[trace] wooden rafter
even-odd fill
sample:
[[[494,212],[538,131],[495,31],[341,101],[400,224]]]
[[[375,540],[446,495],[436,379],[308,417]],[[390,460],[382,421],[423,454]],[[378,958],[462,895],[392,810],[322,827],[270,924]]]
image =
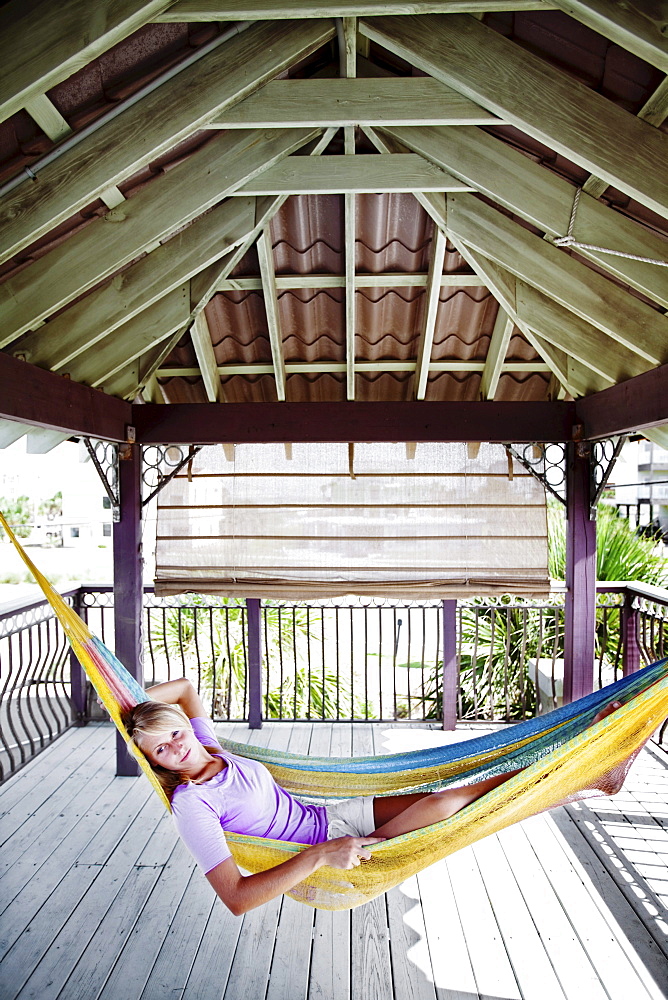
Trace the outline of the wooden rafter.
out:
[[[535,163],[528,157],[478,128],[468,127],[453,129],[431,127],[386,128],[380,134],[386,143],[397,142],[424,156],[469,184],[479,192],[520,216],[552,237],[563,236],[567,231],[574,195],[573,185]],[[580,199],[576,221],[576,235],[584,242],[658,259],[668,259],[668,240],[590,197],[583,195]],[[582,254],[668,309],[668,269],[630,259],[583,250]]]
[[[39,331],[25,335],[18,348],[34,363],[55,370],[62,370],[79,354],[107,337],[129,320],[152,306],[237,245],[253,230],[255,214],[255,200],[236,199],[227,201],[195,221],[192,225],[125,270],[121,275],[71,306],[49,323],[49,337]]]
[[[564,307],[600,329],[610,338],[644,359],[651,365],[663,362],[668,341],[668,318],[574,258],[531,233],[501,213],[469,195],[448,195],[448,227],[460,240],[496,262]]]
[[[209,402],[220,402],[222,398],[222,388],[220,378],[217,369],[217,363],[213,349],[210,331],[205,313],[202,309],[195,318],[190,329],[190,336],[199,366],[197,373],[202,377]]]
[[[96,387],[104,386],[111,377],[124,370],[128,364],[163,342],[175,332],[182,329],[187,321],[189,310],[189,288],[187,284],[174,290],[159,300],[151,307],[133,318],[116,330],[112,336],[80,353],[61,370],[72,379]]]
[[[2,234],[2,260],[7,259],[91,202],[110,186],[119,183],[202,127],[225,107],[245,98],[264,83],[329,40],[334,33],[333,23],[310,19],[298,24],[287,21],[282,24],[256,25],[227,41],[67,151],[57,160],[38,171],[39,184],[23,184],[0,202],[0,230]]]
[[[73,131],[70,126],[46,94],[39,94],[26,102],[25,109],[46,135],[54,142],[58,142]]]
[[[102,219],[98,219],[0,287],[1,347],[114,273],[214,205],[255,173],[313,139],[313,130],[275,130],[259,135],[253,131],[224,133],[215,144],[209,143],[188,161],[182,163]],[[192,184],[192,169],[198,170],[198,184]]]
[[[3,97],[0,103],[0,121],[5,120],[33,100],[66,79],[76,71],[166,10],[174,0],[95,0],[95,4],[73,0],[61,0],[55,13],[52,0],[14,0],[0,12],[0,62],[3,68]]]
[[[660,215],[668,216],[668,176],[657,172],[656,165],[668,161],[668,137],[556,69],[542,59],[466,15],[428,15],[415,17],[360,20],[359,29],[374,41],[478,103],[587,170],[598,175]],[[620,139],[624,136],[625,156],[619,156]]]
[[[355,276],[355,288],[420,287],[427,286],[429,279],[428,274],[412,273],[405,274],[392,272],[381,274],[359,274]],[[340,275],[322,274],[310,275],[285,275],[275,277],[278,290],[299,289],[345,288],[345,277]],[[440,275],[439,281],[440,287],[479,287],[485,283],[479,275],[468,273],[449,273]],[[261,290],[261,279],[252,277],[236,277],[219,280],[216,291]]]
[[[431,365],[431,355],[438,311],[441,282],[446,246],[446,238],[440,229],[436,227],[434,232],[426,291],[426,298],[422,330],[418,347],[415,388],[415,398],[422,401],[425,397],[429,372]]]
[[[494,399],[501,374],[509,369],[504,364],[508,347],[514,326],[513,320],[500,305],[490,340],[485,366],[481,378],[480,389],[481,399]]]
[[[346,363],[334,362],[293,362],[284,364],[286,374],[344,374],[347,369]],[[375,362],[356,362],[355,371],[362,373],[397,372],[413,373],[417,371],[419,365],[414,361],[395,362],[382,360]],[[219,375],[226,377],[236,375],[245,376],[274,375],[274,365],[249,363],[236,365],[218,365],[216,369]],[[429,365],[429,372],[454,372],[458,373],[483,372],[486,366],[484,361],[453,361],[432,362]],[[499,372],[538,373],[545,373],[551,370],[549,366],[543,362],[504,362],[499,367]],[[200,374],[199,367],[179,366],[163,366],[157,370],[157,377],[194,377]]]
[[[280,321],[271,236],[268,226],[263,229],[257,241],[257,249],[272,358],[272,368],[278,401],[285,400],[286,388],[286,374],[283,353],[283,341]]]
[[[606,37],[611,41],[636,55],[641,59],[668,73],[668,42],[666,36],[668,29],[668,11],[664,10],[661,18],[661,4],[643,6],[647,9],[643,11],[640,4],[612,2],[608,0],[557,0],[557,6],[574,18]]]

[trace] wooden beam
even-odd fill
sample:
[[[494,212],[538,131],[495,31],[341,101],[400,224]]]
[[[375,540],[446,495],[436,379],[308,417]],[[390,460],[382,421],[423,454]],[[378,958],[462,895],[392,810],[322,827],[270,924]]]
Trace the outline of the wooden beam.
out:
[[[668,176],[657,171],[656,165],[668,161],[668,136],[648,125],[552,66],[543,59],[502,36],[475,19],[464,15],[429,15],[397,19],[387,17],[359,21],[359,31],[425,72],[455,89],[592,173],[603,178],[660,215],[668,216]],[[625,156],[619,156],[620,141],[624,144]]]
[[[283,341],[279,313],[272,244],[269,226],[266,226],[260,235],[257,242],[257,249],[272,357],[272,367],[278,400],[283,401],[286,397],[286,376],[283,352]]]
[[[421,401],[425,398],[431,358],[431,354],[439,304],[440,285],[440,278],[442,274],[446,247],[446,238],[440,229],[436,227],[433,236],[423,322],[418,349],[418,354],[415,390],[415,398]]]
[[[222,134],[187,160],[157,179],[117,209],[98,219],[0,286],[0,347],[5,346],[15,338],[90,289],[222,200],[253,174],[303,145],[313,137],[313,130],[274,130],[260,133],[250,130]],[[193,170],[198,178],[193,183]]]
[[[53,103],[44,93],[34,97],[26,102],[25,109],[52,142],[58,142],[71,133],[72,129]]]
[[[351,156],[291,157],[284,163],[270,167],[238,188],[237,195],[259,195],[282,194],[374,193],[391,191],[411,193],[416,190],[425,191],[471,191],[471,187],[415,154],[408,154],[383,157],[373,154]]]
[[[49,372],[0,352],[0,417],[29,425],[45,427],[71,434],[83,434],[104,440],[125,441],[127,434],[126,427],[132,423],[132,409],[127,403]]]
[[[640,4],[613,2],[609,0],[556,0],[559,8],[574,18],[621,47],[631,52],[643,60],[668,74],[668,18],[665,7],[661,16],[661,4],[656,4],[653,12],[650,5],[644,4],[644,11]]]
[[[344,197],[344,234],[345,256],[345,313],[347,384],[347,400],[354,400],[355,396],[356,326],[356,298],[355,281],[356,259],[356,200],[354,194],[347,193]]]
[[[668,424],[668,365],[663,365],[627,381],[622,382],[584,399],[578,400],[576,404],[577,417],[584,425],[584,436],[588,439],[598,439],[627,434],[637,431]]]
[[[347,364],[338,362],[291,362],[285,364],[286,374],[344,374],[347,370]],[[356,361],[355,372],[415,372],[418,367],[417,361],[388,361],[364,362]],[[221,377],[237,375],[248,377],[274,374],[273,364],[242,364],[218,365],[216,370]],[[485,361],[448,361],[430,362],[429,372],[456,372],[460,373],[483,372],[485,368]],[[551,372],[550,366],[542,362],[521,362],[503,362],[500,366],[500,372]],[[200,368],[187,366],[173,367],[162,366],[157,372],[157,377],[196,377],[201,374]]]
[[[376,403],[357,402],[325,403],[172,404],[167,406],[148,404],[133,407],[133,421],[141,444],[165,443],[276,442],[307,442],[442,441],[541,442],[570,440],[573,427],[574,404],[565,402],[542,403],[538,402],[460,402],[446,403],[415,401]]]
[[[190,329],[191,338],[209,402],[220,402],[222,398],[222,388],[208,323],[204,311],[200,311],[196,317]]]
[[[7,259],[91,202],[112,185],[118,184],[207,124],[209,120],[227,106],[245,98],[264,83],[326,43],[334,35],[334,25],[329,21],[309,20],[298,23],[290,22],[254,25],[222,44],[64,153],[58,160],[38,171],[38,183],[24,183],[0,202],[0,230],[2,234],[2,260]]]
[[[497,138],[477,128],[464,127],[455,129],[416,127],[383,129],[382,135],[400,143],[464,180],[478,191],[526,220],[553,238],[567,233],[575,191],[572,185]],[[589,196],[581,195],[576,217],[575,235],[584,242],[663,260],[668,259],[668,240]],[[668,309],[668,269],[620,257],[583,250],[579,252]]]
[[[295,79],[271,81],[255,94],[218,115],[208,123],[207,128],[268,128],[313,125],[337,127],[356,125],[466,125],[503,124],[499,118],[438,81],[428,77],[404,77],[375,79]]]
[[[28,431],[26,445],[26,453],[32,455],[43,454],[47,454],[64,441],[70,437],[69,433],[43,428],[32,428]]]
[[[73,380],[98,388],[106,384],[109,379],[147,351],[163,341],[172,334],[182,329],[187,322],[189,311],[189,289],[187,284],[180,288],[174,289],[147,309],[131,319],[112,334],[79,354],[64,367],[66,374]]]
[[[5,120],[30,102],[55,86],[166,10],[174,0],[95,0],[94,4],[79,0],[61,0],[55,12],[52,0],[14,0],[0,11],[0,64],[3,68],[2,99],[0,103],[0,121]]]
[[[175,22],[245,20],[281,20],[286,18],[343,17],[350,15],[371,16],[383,14],[400,15],[423,13],[441,13],[514,11],[554,9],[557,5],[551,0],[467,0],[365,0],[338,0],[314,4],[311,0],[262,0],[246,3],[233,3],[226,0],[179,0],[172,8],[153,19],[160,22]]]
[[[575,398],[603,390],[613,384],[613,380],[604,378],[587,367],[574,360],[568,353],[561,350],[543,339],[538,333],[531,331],[531,341],[541,356],[548,360],[557,382],[565,392]]]
[[[465,195],[448,195],[448,227],[459,239],[508,269],[512,273],[578,315],[651,364],[662,363],[668,343],[668,319],[606,278],[557,248],[552,246],[478,199]]]
[[[0,420],[0,449],[4,449],[26,435],[30,428],[27,426],[14,421]]]
[[[425,287],[428,282],[428,274],[409,273],[405,274],[387,273],[383,274],[365,275],[355,275],[355,288],[416,287]],[[345,277],[340,275],[322,274],[298,275],[276,276],[277,290],[298,289],[345,288]],[[467,273],[449,273],[440,275],[440,287],[480,287],[486,283],[479,275]],[[261,279],[252,277],[235,277],[218,280],[216,291],[261,290]]]
[[[501,306],[499,306],[487,354],[487,359],[480,383],[481,399],[493,399],[497,390],[499,379],[504,368],[504,362],[514,325],[513,320]]]
[[[254,228],[255,200],[229,199],[196,220],[193,224],[128,268],[108,283],[77,302],[38,330],[24,335],[15,347],[32,363],[54,370],[62,370],[79,354],[95,345],[136,316],[152,306],[239,243]]]

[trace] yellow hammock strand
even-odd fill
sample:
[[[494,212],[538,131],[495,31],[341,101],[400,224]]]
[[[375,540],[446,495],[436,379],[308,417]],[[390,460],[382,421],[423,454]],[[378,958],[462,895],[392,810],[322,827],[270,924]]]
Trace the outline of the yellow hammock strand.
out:
[[[632,695],[622,707],[593,726],[586,722],[607,697],[605,690],[568,708],[551,714],[547,721],[530,720],[543,740],[555,738],[558,746],[538,751],[543,757],[447,820],[372,846],[372,860],[348,872],[323,866],[288,894],[313,907],[333,910],[353,908],[381,894],[436,861],[508,825],[565,802],[613,789],[623,778],[638,752],[668,714],[668,668],[664,661],[609,687],[610,699],[621,698],[624,684]],[[412,754],[323,762],[314,761],[265,749],[229,744],[231,750],[264,761],[282,785],[292,791],[335,798],[359,794],[388,794],[420,788],[442,787],[483,774],[512,770],[534,738],[523,722],[514,728],[518,735],[505,738],[497,748],[486,744],[481,752],[450,752],[441,763],[409,766]],[[119,692],[113,676],[115,658],[34,566],[0,512],[0,523],[44,592],[95,689],[167,808],[169,803],[143,755],[129,741],[121,720],[121,709],[147,697],[143,692]],[[253,873],[271,868],[304,849],[304,845],[225,832],[236,863]],[[571,736],[574,725],[583,729]]]

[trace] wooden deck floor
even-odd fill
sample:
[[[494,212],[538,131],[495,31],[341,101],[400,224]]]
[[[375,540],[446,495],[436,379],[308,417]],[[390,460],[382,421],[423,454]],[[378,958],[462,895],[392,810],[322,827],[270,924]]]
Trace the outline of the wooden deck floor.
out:
[[[178,842],[169,819],[144,779],[116,778],[113,773],[113,732],[107,724],[70,731],[0,789],[0,996],[5,1000],[219,1000],[599,1000],[643,1000],[668,997],[668,756],[651,746],[638,761],[621,795],[537,817],[454,855],[372,903],[346,914],[314,911],[283,897],[238,919],[226,911]],[[294,750],[336,754],[392,751],[439,739],[437,733],[377,726],[274,724],[255,734],[256,741]],[[221,732],[238,740],[249,737],[245,727],[221,727]]]

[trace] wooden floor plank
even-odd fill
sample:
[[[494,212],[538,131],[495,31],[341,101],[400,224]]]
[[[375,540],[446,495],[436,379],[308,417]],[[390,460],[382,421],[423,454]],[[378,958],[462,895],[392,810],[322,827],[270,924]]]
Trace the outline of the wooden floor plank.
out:
[[[387,911],[394,998],[398,1000],[435,1000],[436,995],[431,959],[427,942],[418,881],[414,877],[387,893]]]
[[[563,843],[555,836],[551,818],[541,815],[530,820],[532,846],[553,886],[558,887],[560,898],[575,930],[583,944],[602,984],[611,1000],[628,1000],[629,995],[640,1000],[647,1000],[651,995],[636,963],[630,960],[626,936],[608,909],[591,893],[590,888],[581,878],[564,849]]]
[[[421,872],[417,876],[425,924],[425,929],[438,1000],[475,1000],[479,997],[472,964],[461,923],[446,861],[442,860]]]
[[[475,845],[473,850],[491,906],[501,933],[502,939],[519,986],[522,997],[539,997],[543,1000],[564,1000],[564,993],[545,949],[539,930],[536,926],[496,836],[490,836]]]
[[[472,849],[464,848],[446,860],[462,926],[475,973],[477,989],[482,1000],[501,997],[505,1000],[521,1000],[521,993],[495,916]]]
[[[98,995],[98,1000],[116,1000],[120,997],[138,997],[142,994],[161,949],[162,942],[180,905],[194,868],[194,864],[183,842],[178,840],[166,864],[161,868],[150,895],[145,902],[141,898],[136,901],[138,916],[121,952],[102,989]]]
[[[114,729],[106,725],[68,732],[0,790],[0,804],[19,806],[4,813],[9,842],[16,847],[25,828],[30,832],[23,853],[15,859],[18,893],[0,918],[0,994],[4,1000],[163,1000],[358,1000],[476,1000],[479,995],[544,1000],[668,1000],[668,957],[657,943],[668,939],[664,893],[668,840],[665,782],[667,757],[659,752],[641,755],[622,796],[586,802],[579,822],[566,810],[508,830],[474,847],[461,865],[458,855],[439,863],[375,902],[351,912],[315,911],[281,899],[240,918],[231,916],[185,853],[168,816],[144,779],[114,778]],[[254,732],[244,725],[219,724],[218,731],[238,740],[303,753],[346,755],[384,752],[388,726],[273,722]],[[39,810],[49,826],[41,830],[34,816]],[[61,839],[50,844],[47,828]],[[633,890],[646,885],[644,899]],[[29,788],[41,789],[31,801]]]
[[[535,924],[541,931],[543,942],[567,1000],[609,1000],[582,943],[575,932],[561,902],[557,891],[548,878],[532,848],[527,823],[506,828],[499,836],[499,842],[516,878],[518,885]]]

